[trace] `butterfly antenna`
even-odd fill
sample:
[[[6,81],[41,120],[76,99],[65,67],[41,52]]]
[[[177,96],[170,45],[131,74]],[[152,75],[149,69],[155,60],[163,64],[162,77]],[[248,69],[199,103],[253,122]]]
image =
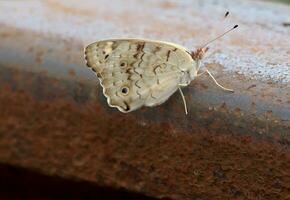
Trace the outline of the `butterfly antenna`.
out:
[[[224,16],[225,19],[229,14],[229,11],[227,11]]]
[[[234,25],[232,28],[226,31],[220,35],[206,43],[200,47],[196,49],[197,50],[191,52],[191,56],[194,60],[198,61],[196,60],[201,60],[204,56],[204,55],[209,49],[209,47],[207,47],[209,44],[221,38],[225,35],[232,31],[238,27],[238,25]],[[227,11],[224,16],[225,19],[229,14],[229,11]]]
[[[207,46],[211,43],[221,38],[228,33],[232,31],[238,27],[238,25],[235,25],[235,26],[228,30],[222,34],[211,40],[202,46],[201,49],[205,48]]]

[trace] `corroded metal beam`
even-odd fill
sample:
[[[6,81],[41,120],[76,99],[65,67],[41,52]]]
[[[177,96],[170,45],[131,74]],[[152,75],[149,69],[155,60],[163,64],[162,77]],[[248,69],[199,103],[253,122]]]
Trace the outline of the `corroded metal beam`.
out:
[[[282,25],[287,19],[290,8],[282,5],[249,1],[241,1],[239,7],[227,0],[216,5],[209,1],[205,3],[194,3],[187,1],[162,1],[130,2],[129,6],[120,1],[104,6],[105,0],[94,3],[89,1],[79,6],[77,2],[69,4],[51,1],[12,2],[4,1],[0,2],[0,38],[0,162],[37,170],[47,174],[92,181],[102,186],[109,186],[138,192],[155,197],[166,197],[176,199],[204,199],[249,198],[282,199],[286,197],[289,191],[290,155],[289,151],[290,131],[290,104],[289,41],[283,39],[289,37],[289,28]],[[222,32],[222,28],[217,23],[241,24],[241,30],[212,45],[212,55],[203,61],[214,73],[218,81],[235,89],[235,93],[226,93],[215,86],[211,80],[204,75],[183,90],[188,103],[189,115],[185,116],[181,97],[176,93],[165,104],[152,108],[143,108],[128,114],[123,114],[108,106],[96,78],[85,66],[83,55],[83,47],[94,40],[122,36],[133,36],[160,39],[179,43],[189,47],[210,39],[209,27],[216,27],[214,32]],[[224,2],[232,12],[232,17],[229,22],[219,22],[218,17],[212,18],[223,14]],[[250,20],[257,15],[255,22]],[[21,12],[14,11],[21,8]]]

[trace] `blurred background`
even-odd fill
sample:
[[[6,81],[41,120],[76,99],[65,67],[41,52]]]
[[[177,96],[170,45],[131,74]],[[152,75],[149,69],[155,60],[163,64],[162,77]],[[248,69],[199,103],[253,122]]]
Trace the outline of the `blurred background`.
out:
[[[290,71],[290,0],[269,1],[247,0],[118,0],[0,0],[0,199],[192,199],[196,200],[219,199],[290,199],[290,184]],[[152,108],[148,108],[126,115],[108,107],[97,78],[85,65],[83,50],[86,45],[98,40],[113,38],[145,38],[172,42],[184,46],[191,51],[238,23],[239,28],[211,45],[209,56],[203,61],[213,72],[219,81],[235,89],[235,94],[226,94],[216,88],[207,77],[203,77],[190,87],[184,89],[191,113],[185,118],[179,95],[174,95],[166,104]],[[228,10],[229,17],[223,17]]]

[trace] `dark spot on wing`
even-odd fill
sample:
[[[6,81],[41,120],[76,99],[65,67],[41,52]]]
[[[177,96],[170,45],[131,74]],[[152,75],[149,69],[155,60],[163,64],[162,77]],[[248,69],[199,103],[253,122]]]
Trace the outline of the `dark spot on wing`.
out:
[[[124,101],[124,103],[126,107],[124,109],[125,111],[129,111],[130,109],[130,107],[126,101]]]
[[[137,84],[139,81],[138,79],[135,83],[135,86],[139,88],[142,88]]]
[[[157,46],[156,45],[155,51],[154,49],[153,53],[156,53],[161,50],[161,47]]]
[[[143,56],[146,54],[144,53],[143,53],[140,58],[140,62],[138,63],[138,67],[140,67],[140,66],[143,61]]]
[[[137,72],[135,68],[133,68],[133,70],[136,74],[140,75],[141,74]]]
[[[135,57],[133,58],[137,59],[139,54],[138,52],[132,56]]]
[[[145,47],[145,43],[138,43],[137,48],[137,52],[139,52],[143,51],[144,45]]]
[[[167,54],[166,61],[170,60],[169,59],[169,58],[171,51],[169,50],[168,49]]]
[[[97,77],[100,78],[101,78],[101,74],[100,73],[96,73]]]
[[[156,72],[157,68],[162,68],[160,67],[162,66],[158,65],[154,67],[153,71],[156,76],[157,74]]]
[[[128,93],[128,89],[129,88],[123,87],[121,91],[122,91],[123,94],[127,94]]]

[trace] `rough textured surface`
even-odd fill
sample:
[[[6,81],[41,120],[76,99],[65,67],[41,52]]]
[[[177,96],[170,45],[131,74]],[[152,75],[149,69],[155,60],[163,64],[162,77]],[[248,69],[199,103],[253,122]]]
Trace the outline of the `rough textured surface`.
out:
[[[77,179],[92,181],[100,185],[127,189],[156,197],[166,197],[176,199],[246,199],[285,199],[289,198],[290,180],[289,172],[290,166],[290,157],[288,144],[275,143],[248,136],[238,136],[233,132],[229,133],[226,126],[218,135],[214,130],[219,128],[219,122],[215,121],[203,127],[193,121],[187,131],[180,128],[173,121],[162,120],[157,123],[152,120],[146,120],[140,115],[126,115],[116,112],[112,112],[104,106],[105,102],[99,103],[94,100],[90,100],[90,96],[96,92],[93,86],[85,85],[66,81],[62,82],[40,75],[14,71],[6,75],[13,87],[1,83],[0,106],[1,113],[0,128],[1,137],[0,144],[0,158],[1,162],[29,168],[51,175],[55,175]],[[152,115],[152,111],[143,110],[143,114]],[[39,83],[46,85],[39,90]],[[187,118],[180,117],[179,123]]]
[[[237,72],[250,78],[261,78],[268,80],[290,83],[290,76],[289,71],[290,63],[289,58],[290,54],[289,50],[290,42],[289,38],[290,28],[282,24],[290,22],[290,7],[268,2],[245,0],[232,1],[228,0],[219,1],[209,0],[205,2],[201,1],[176,0],[160,1],[153,0],[141,1],[128,0],[125,4],[123,0],[115,0],[109,4],[104,0],[93,1],[85,0],[80,4],[78,0],[66,1],[48,0],[44,1],[32,0],[28,2],[2,1],[0,10],[6,15],[0,15],[0,24],[8,24],[23,29],[27,29],[46,34],[56,35],[67,40],[75,38],[81,41],[85,45],[99,39],[127,37],[142,37],[170,41],[185,46],[190,50],[208,41],[234,24],[239,24],[241,28],[235,33],[212,45],[212,57],[208,58],[207,62],[216,62],[224,66],[224,71]],[[223,16],[226,10],[230,10],[230,17],[223,21]]]
[[[212,2],[168,1],[128,1],[124,6],[120,0],[109,4],[104,1],[93,3],[77,5],[77,1],[64,2],[48,1],[0,1],[0,92],[0,162],[32,169],[49,175],[94,182],[99,185],[126,189],[155,197],[177,199],[289,199],[290,183],[290,155],[289,151],[290,131],[289,40],[289,27],[282,25],[289,20],[289,7],[275,4],[253,1],[240,1],[236,4],[229,1]],[[184,90],[189,105],[189,115],[185,117],[181,99],[177,93],[165,103],[155,108],[144,108],[129,114],[123,114],[108,107],[95,76],[86,68],[82,50],[86,44],[98,39],[124,36],[141,37],[166,40],[190,47],[212,38],[211,30],[216,33],[224,31],[224,23],[231,24],[237,23],[241,25],[241,29],[214,44],[211,50],[214,54],[205,61],[207,65],[224,85],[231,85],[235,90],[235,94],[229,94],[219,90],[207,77],[201,77]],[[230,21],[219,21],[226,9],[231,11]],[[244,68],[246,62],[250,69]]]

